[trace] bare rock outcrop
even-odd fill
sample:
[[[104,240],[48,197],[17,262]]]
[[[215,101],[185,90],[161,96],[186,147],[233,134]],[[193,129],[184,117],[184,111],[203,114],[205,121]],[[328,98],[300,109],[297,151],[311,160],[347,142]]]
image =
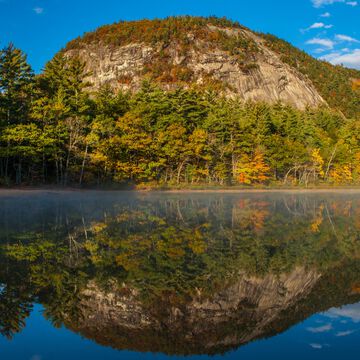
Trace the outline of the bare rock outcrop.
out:
[[[105,345],[120,349],[133,349],[139,351],[161,352],[178,354],[201,353],[214,353],[237,347],[250,341],[266,336],[270,324],[278,318],[280,313],[293,306],[299,301],[307,296],[321,276],[315,271],[298,268],[288,274],[278,275],[268,275],[263,278],[249,277],[240,273],[238,280],[210,297],[202,297],[200,289],[197,296],[187,301],[176,304],[173,300],[159,299],[146,305],[137,290],[124,288],[107,292],[101,291],[95,283],[91,283],[83,293],[78,307],[81,315],[76,321],[70,318],[66,321],[66,325],[85,336]]]
[[[307,107],[317,107],[326,104],[309,79],[293,68],[282,61],[279,56],[267,47],[262,39],[248,30],[219,28],[209,25],[208,32],[224,31],[230,36],[241,36],[255,43],[258,51],[249,55],[246,62],[239,61],[239,57],[201,39],[197,39],[195,35],[191,33],[187,34],[190,45],[185,50],[175,41],[163,48],[163,44],[132,43],[124,46],[113,47],[102,43],[87,44],[77,49],[68,50],[65,56],[72,56],[77,55],[85,61],[90,74],[87,80],[92,84],[92,89],[97,89],[101,85],[107,83],[113,87],[119,89],[135,91],[139,89],[143,80],[146,75],[149,64],[165,63],[167,68],[173,68],[180,67],[192,76],[181,84],[187,86],[192,83],[203,84],[211,80],[223,85],[225,95],[232,97],[238,97],[246,101],[261,101],[271,103],[282,102],[303,109]],[[161,79],[161,86],[167,90],[179,85],[165,79]]]

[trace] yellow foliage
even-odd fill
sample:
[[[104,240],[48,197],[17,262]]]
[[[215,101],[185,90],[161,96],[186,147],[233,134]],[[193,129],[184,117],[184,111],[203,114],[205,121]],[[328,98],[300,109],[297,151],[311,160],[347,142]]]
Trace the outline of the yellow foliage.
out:
[[[353,173],[355,180],[359,180],[360,178],[360,152],[356,152],[358,153],[355,153],[354,160],[355,160],[353,166]]]
[[[311,225],[311,230],[314,234],[315,233],[319,232],[320,225],[322,224],[323,220],[323,218],[321,217],[319,217],[315,219]]]
[[[105,154],[98,151],[96,151],[91,154],[90,155],[91,163],[96,164],[106,163],[108,158],[107,157]]]
[[[93,225],[92,223],[91,229],[94,233],[98,233],[105,229],[108,226],[104,223],[94,223]]]
[[[316,215],[314,221],[311,223],[310,228],[313,233],[316,233],[320,231],[320,227],[323,222],[323,214],[324,206],[325,205],[321,204],[316,213]]]
[[[360,79],[352,79],[352,89],[355,90],[360,89]]]
[[[195,129],[191,135],[189,137],[189,141],[187,146],[190,151],[196,156],[201,158],[205,155],[203,155],[205,149],[207,137],[208,135],[206,131],[201,129]]]
[[[207,247],[207,245],[201,232],[199,229],[196,229],[194,235],[189,241],[189,247],[193,252],[194,254],[198,254],[198,255],[202,254],[206,251]]]
[[[346,164],[344,165],[337,165],[330,171],[329,176],[332,182],[336,184],[344,184],[352,182],[352,172],[350,166],[351,165]]]
[[[315,168],[319,176],[323,177],[324,175],[324,169],[323,171],[324,164],[324,160],[321,155],[320,153],[320,149],[314,149],[311,154],[312,161]]]
[[[262,183],[269,178],[268,173],[270,170],[269,166],[265,163],[263,154],[260,150],[256,150],[252,158],[250,158],[245,154],[241,159],[236,165],[235,171],[235,175],[239,183],[243,184]]]
[[[137,261],[127,254],[122,253],[117,256],[116,257],[116,264],[123,267],[126,271],[135,270],[137,269],[139,264],[138,265]]]

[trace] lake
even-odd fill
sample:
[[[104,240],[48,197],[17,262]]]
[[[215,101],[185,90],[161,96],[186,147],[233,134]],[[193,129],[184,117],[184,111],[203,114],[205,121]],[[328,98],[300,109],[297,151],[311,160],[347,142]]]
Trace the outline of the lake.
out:
[[[238,193],[174,193],[22,191],[4,192],[0,193],[0,358],[16,360],[79,359],[162,359],[188,357],[196,359],[305,359],[353,359],[360,350],[360,192],[333,192],[296,193],[286,192]]]

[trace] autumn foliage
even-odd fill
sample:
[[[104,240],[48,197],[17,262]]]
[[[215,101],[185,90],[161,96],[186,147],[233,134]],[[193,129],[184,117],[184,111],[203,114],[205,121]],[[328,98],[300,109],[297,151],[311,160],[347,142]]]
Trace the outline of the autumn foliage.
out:
[[[241,99],[224,97],[223,84],[204,80],[203,84],[190,84],[193,74],[187,68],[167,62],[167,44],[174,42],[185,52],[189,49],[190,35],[215,45],[239,59],[258,51],[253,41],[241,36],[242,27],[225,19],[181,17],[162,20],[145,20],[134,22],[121,22],[100,28],[70,43],[67,49],[80,49],[85,45],[104,42],[111,47],[137,42],[162,45],[161,59],[145,66],[146,79],[137,93],[116,92],[106,84],[90,95],[85,64],[77,56],[67,57],[62,51],[48,63],[41,75],[35,76],[27,63],[25,54],[11,44],[0,51],[0,183],[5,185],[45,183],[91,185],[115,184],[169,185],[194,184],[241,185],[245,186],[278,184],[307,186],[320,184],[343,185],[360,183],[360,108],[358,86],[359,72],[316,60],[271,35],[262,35],[270,48],[280,54],[283,60],[311,79],[330,106],[301,111],[283,104],[245,103]],[[238,36],[228,36],[226,26],[239,30]],[[166,91],[160,86],[162,82],[172,83],[171,89]],[[243,71],[250,71],[253,65],[245,61]],[[125,76],[118,81],[127,84],[131,79]],[[216,30],[208,31],[209,26]]]

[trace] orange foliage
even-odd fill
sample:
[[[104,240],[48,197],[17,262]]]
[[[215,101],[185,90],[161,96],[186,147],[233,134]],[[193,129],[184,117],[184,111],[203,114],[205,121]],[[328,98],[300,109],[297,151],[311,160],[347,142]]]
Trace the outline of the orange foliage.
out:
[[[350,165],[344,164],[346,165],[338,165],[333,168],[330,172],[329,176],[332,181],[336,184],[342,184],[351,183],[353,179],[352,178],[352,174]]]
[[[360,79],[352,79],[352,89],[355,90],[359,89],[360,87]]]
[[[262,152],[258,150],[256,150],[252,158],[250,158],[247,156],[243,156],[241,160],[237,164],[235,173],[237,173],[237,178],[240,184],[244,184],[261,183],[265,182],[269,178],[268,174],[271,168],[266,164],[264,160],[264,156]]]
[[[352,284],[351,293],[354,294],[360,294],[360,285],[358,284],[354,284],[353,286]]]
[[[315,218],[312,223],[311,222],[310,228],[313,233],[316,233],[320,231],[320,227],[323,222],[323,214],[324,206],[322,203],[319,208],[317,210]]]
[[[240,24],[228,20],[224,18],[208,17],[209,18],[184,16],[182,17],[170,17],[166,19],[143,20],[127,22],[123,21],[110,25],[99,27],[96,31],[87,33],[81,38],[80,37],[68,43],[66,50],[79,48],[84,44],[103,42],[109,45],[122,46],[139,41],[145,43],[152,44],[156,42],[160,42],[179,41],[184,44],[188,43],[189,39],[188,34],[192,34],[194,38],[199,39],[213,41],[219,41],[223,38],[216,32],[210,32],[208,26],[210,24],[219,27],[228,27],[243,28]]]

